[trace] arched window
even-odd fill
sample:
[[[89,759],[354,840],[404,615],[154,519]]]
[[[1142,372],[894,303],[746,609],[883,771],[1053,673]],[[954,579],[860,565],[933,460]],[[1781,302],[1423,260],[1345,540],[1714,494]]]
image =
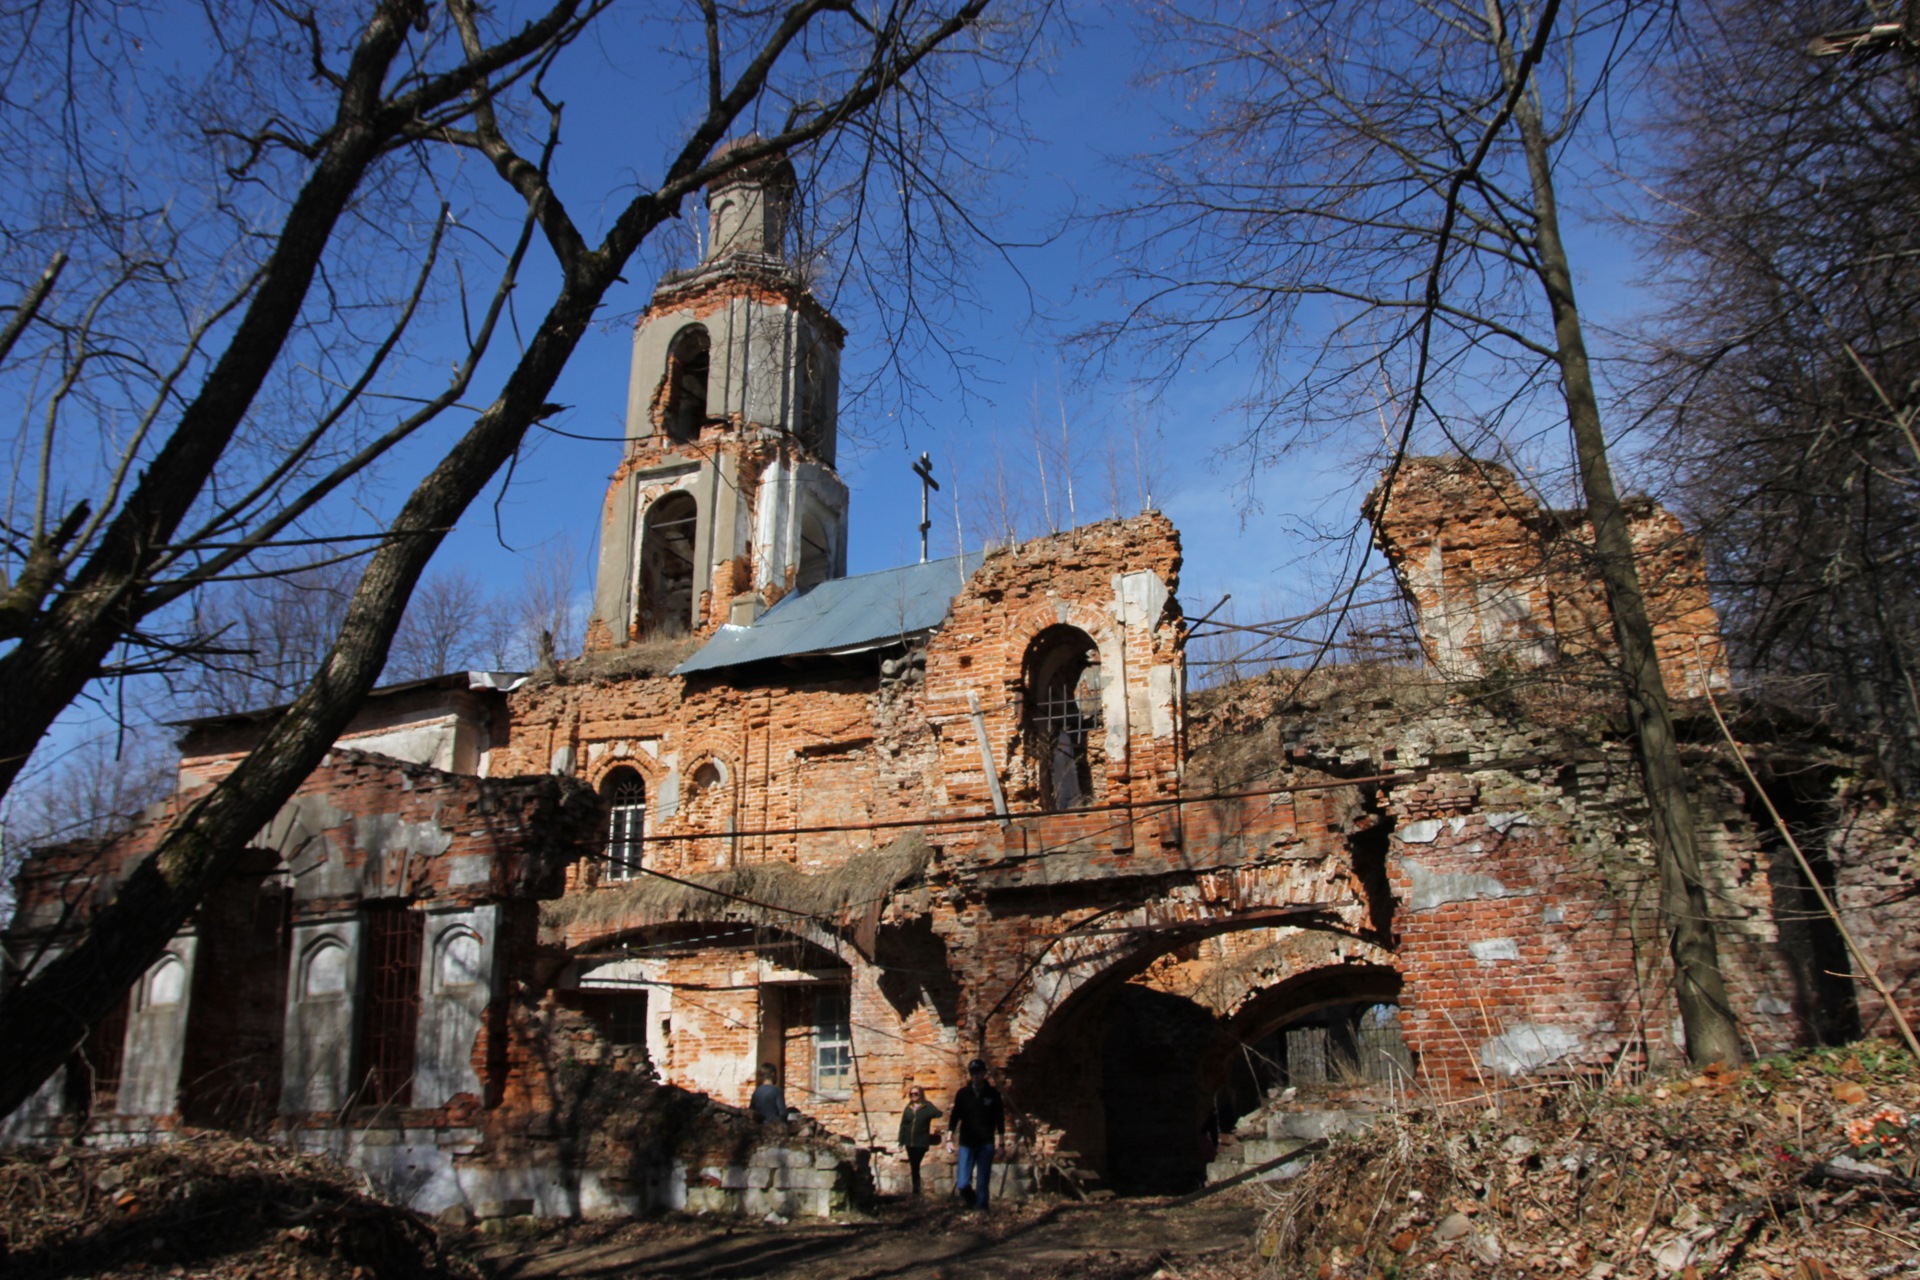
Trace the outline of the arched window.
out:
[[[312,945],[303,956],[300,990],[302,1000],[338,998],[345,998],[348,988],[348,950],[340,941],[332,938],[323,938]]]
[[[168,955],[162,957],[146,974],[142,1007],[147,1009],[179,1005],[185,997],[186,968],[176,956]]]
[[[695,499],[686,492],[672,492],[651,505],[645,516],[641,544],[637,617],[640,635],[671,635],[683,633],[691,627],[694,592],[695,538],[698,517]]]
[[[1058,811],[1082,806],[1093,801],[1095,737],[1102,726],[1101,696],[1102,690],[1098,648],[1085,632],[1063,624],[1043,631],[1028,648],[1025,730],[1044,808]]]
[[[680,331],[669,346],[665,424],[669,436],[675,441],[686,442],[696,439],[703,423],[707,421],[711,345],[709,336],[704,326],[692,325]]]
[[[440,992],[471,987],[483,983],[486,977],[482,967],[482,944],[478,934],[462,925],[445,930],[436,941],[436,955],[433,973],[435,991]]]
[[[624,882],[637,878],[642,860],[645,807],[645,785],[638,772],[626,766],[610,771],[600,789],[608,808],[608,836],[602,878],[603,883]]]

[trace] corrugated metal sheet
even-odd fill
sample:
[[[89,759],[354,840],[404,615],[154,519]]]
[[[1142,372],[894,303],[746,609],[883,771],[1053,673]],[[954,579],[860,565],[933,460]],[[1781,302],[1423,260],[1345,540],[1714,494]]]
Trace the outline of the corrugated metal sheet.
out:
[[[824,582],[802,593],[788,596],[749,626],[723,625],[704,647],[674,669],[676,674],[688,674],[784,657],[857,651],[897,641],[938,627],[945,619],[952,599],[983,560],[983,553],[977,553]]]

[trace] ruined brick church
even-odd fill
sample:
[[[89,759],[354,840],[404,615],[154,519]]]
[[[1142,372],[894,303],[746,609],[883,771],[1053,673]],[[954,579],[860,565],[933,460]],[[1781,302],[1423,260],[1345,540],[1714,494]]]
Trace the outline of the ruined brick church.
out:
[[[991,1061],[1017,1121],[1014,1187],[1098,1180],[1124,1192],[1194,1186],[1243,1120],[1344,1086],[1399,1100],[1468,1095],[1514,1077],[1594,1077],[1673,1059],[1680,1045],[1636,774],[1605,665],[1611,645],[1575,515],[1539,508],[1505,469],[1467,458],[1412,460],[1366,507],[1415,617],[1418,663],[1338,663],[1189,692],[1178,531],[1157,512],[882,572],[847,577],[849,493],[835,470],[841,329],[785,254],[793,171],[775,160],[708,190],[708,248],[699,266],[664,277],[634,332],[625,447],[607,492],[587,652],[535,673],[462,673],[385,688],[249,851],[246,862],[6,1133],[130,1142],[201,1124],[260,1128],[352,1160],[420,1207],[511,1205],[544,1214],[615,1214],[655,1207],[829,1211],[856,1180],[897,1187],[896,1118],[909,1083],[945,1096],[976,1054]],[[1724,964],[1744,1032],[1759,1053],[1854,1034],[1881,1019],[1726,757],[1704,736],[1688,748]],[[1778,721],[1756,752],[1893,981],[1919,968],[1906,917],[1914,844],[1854,754]],[[1668,683],[1682,699],[1726,689],[1726,666],[1697,551],[1671,515],[1642,503],[1634,529]],[[166,806],[118,843],[42,850],[21,873],[8,956],[57,954],[69,904],[100,898],[165,825]],[[219,778],[255,741],[260,715],[194,721],[181,741],[180,797]],[[782,1131],[693,1121],[658,1101],[665,1090],[725,1117],[745,1105],[761,1063],[774,1064],[796,1122]]]

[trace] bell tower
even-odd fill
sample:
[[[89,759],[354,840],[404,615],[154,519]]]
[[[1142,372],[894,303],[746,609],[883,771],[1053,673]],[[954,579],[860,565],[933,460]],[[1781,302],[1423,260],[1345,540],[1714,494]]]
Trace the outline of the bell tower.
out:
[[[589,649],[613,649],[653,636],[706,632],[725,623],[747,624],[784,595],[845,574],[848,494],[836,470],[838,372],[845,331],[812,295],[791,254],[796,175],[786,156],[772,153],[742,166],[706,188],[706,249],[697,267],[665,274],[634,330],[623,458],[607,491]],[[749,136],[728,149],[758,142]]]

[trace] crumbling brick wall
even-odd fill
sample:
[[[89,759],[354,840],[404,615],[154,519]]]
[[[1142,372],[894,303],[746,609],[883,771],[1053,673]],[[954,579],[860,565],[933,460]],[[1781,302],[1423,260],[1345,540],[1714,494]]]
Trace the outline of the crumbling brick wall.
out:
[[[1678,1032],[1638,778],[1623,731],[1595,704],[1581,710],[1547,698],[1488,703],[1414,672],[1385,668],[1328,672],[1303,688],[1287,673],[1216,693],[1195,730],[1200,767],[1263,757],[1287,762],[1273,778],[1371,775],[1372,805],[1391,835],[1387,874],[1391,932],[1375,939],[1392,948],[1406,985],[1402,1004],[1407,1036],[1426,1069],[1458,1082],[1489,1070],[1592,1068],[1619,1060],[1672,1059],[1678,1052]],[[1786,1048],[1806,1037],[1793,1015],[1792,988],[1776,949],[1770,868],[1730,763],[1709,749],[1693,749],[1688,760],[1724,963],[1743,1028],[1762,1049]]]
[[[1409,458],[1394,473],[1391,493],[1378,486],[1362,507],[1418,616],[1423,649],[1431,666],[1450,679],[1478,677],[1499,666],[1517,670],[1563,663],[1575,670],[1603,667],[1615,650],[1610,617],[1593,560],[1592,536],[1583,511],[1544,510],[1500,464],[1472,458]],[[1677,697],[1726,688],[1726,658],[1698,544],[1666,509],[1644,498],[1625,502],[1640,582],[1653,626],[1656,654],[1669,689]]]

